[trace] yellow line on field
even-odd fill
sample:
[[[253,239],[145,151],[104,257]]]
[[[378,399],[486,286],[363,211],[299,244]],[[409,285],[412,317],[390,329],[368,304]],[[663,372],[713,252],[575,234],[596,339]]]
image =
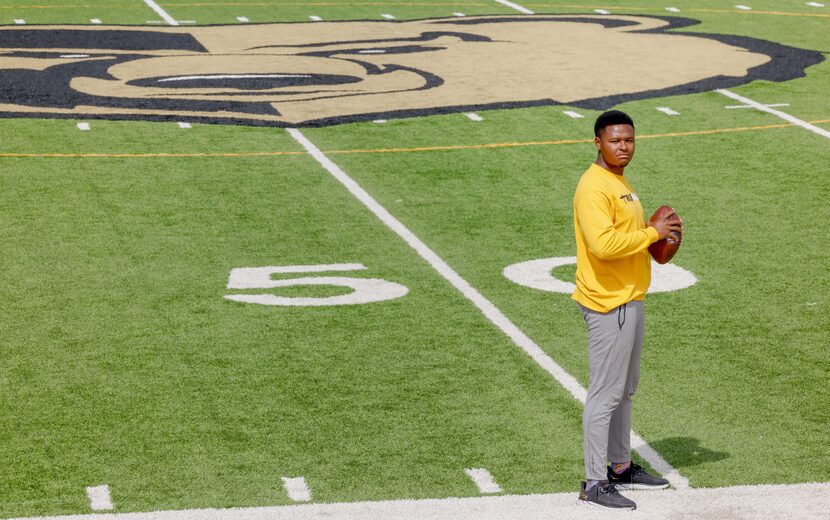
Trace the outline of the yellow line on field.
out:
[[[17,10],[22,9],[67,9],[88,8],[92,8],[109,7],[134,8],[139,8],[146,9],[146,5],[131,3],[109,3],[107,4],[94,4],[72,5],[0,5],[0,9],[5,9],[9,10],[13,9]]]
[[[329,155],[336,155],[352,153],[397,153],[420,152],[439,152],[451,150],[482,150],[488,148],[513,148],[531,146],[553,146],[563,144],[570,144],[593,143],[594,139],[564,139],[557,141],[531,141],[516,143],[496,143],[474,144],[463,144],[444,146],[423,146],[415,148],[380,148],[365,150],[329,150],[322,153]]]
[[[196,153],[143,153],[139,154],[119,153],[0,153],[0,158],[229,158],[291,156],[306,155],[305,151],[275,151],[271,152]],[[456,145],[424,147],[367,149],[333,150],[323,152],[331,155],[403,153],[509,148],[539,146],[551,146],[575,144],[584,144],[593,142],[593,138],[577,139],[519,142],[490,143],[467,145]],[[649,139],[682,137],[786,128],[796,126],[791,123],[777,124],[667,133],[638,135],[636,139]],[[830,123],[830,119],[808,121],[812,124]]]
[[[184,158],[197,157],[201,158],[246,157],[263,157],[297,155],[306,155],[306,152],[298,151],[276,151],[272,152],[251,152],[229,153],[142,153],[138,154],[124,153],[0,153],[0,157],[23,158]]]
[[[324,151],[328,154],[387,153],[428,152],[432,151],[465,150],[518,147],[567,145],[568,144],[581,144],[594,142],[592,137],[586,139],[541,141],[529,142],[493,143],[471,145],[461,145],[406,148],[371,149],[342,150]],[[791,127],[796,125],[790,123],[744,127],[714,129],[708,130],[670,133],[637,135],[637,140],[644,139],[706,135],[734,132],[742,132]],[[811,121],[812,124],[830,122],[830,120]]]
[[[377,154],[384,153],[400,153],[421,152],[442,151],[465,150],[518,147],[543,146],[588,143],[593,142],[593,139],[579,139],[575,140],[559,140],[527,142],[492,143],[469,145],[450,145],[425,147],[403,148],[369,149],[337,150],[323,152],[326,154],[348,154],[373,153]]]

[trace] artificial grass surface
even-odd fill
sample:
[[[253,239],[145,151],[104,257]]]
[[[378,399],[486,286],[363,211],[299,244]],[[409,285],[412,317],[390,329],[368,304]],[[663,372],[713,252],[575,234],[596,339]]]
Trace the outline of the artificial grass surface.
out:
[[[673,262],[694,272],[701,282],[681,292],[649,296],[649,333],[635,427],[650,434],[647,439],[666,444],[668,458],[696,485],[719,486],[741,483],[827,480],[827,467],[803,462],[820,459],[825,447],[820,434],[827,415],[815,414],[815,402],[827,397],[813,385],[827,378],[825,345],[828,327],[826,315],[814,310],[827,292],[827,254],[818,240],[827,211],[823,202],[829,186],[820,166],[828,155],[821,138],[796,128],[768,130],[754,135],[755,153],[747,153],[740,135],[643,140],[629,175],[648,211],[663,202],[671,203],[686,219],[684,247]],[[515,286],[500,275],[503,267],[520,261],[573,254],[570,201],[578,176],[593,157],[591,145],[571,145],[541,150],[487,150],[444,153],[439,167],[407,153],[366,161],[357,156],[341,156],[337,161],[389,207],[453,265],[586,385],[583,327],[567,295],[550,295]],[[684,451],[690,441],[699,451],[725,454],[709,461]],[[781,460],[775,471],[752,464],[759,457]],[[793,156],[798,156],[799,172],[791,171]],[[667,439],[687,439],[672,448]],[[781,156],[780,148],[794,155]]]
[[[275,155],[266,157],[0,158],[3,186],[0,205],[6,272],[2,286],[0,382],[0,517],[88,512],[83,487],[107,483],[118,511],[288,504],[280,476],[305,476],[316,502],[477,495],[463,468],[487,467],[507,494],[574,490],[582,474],[580,405],[306,155]],[[634,116],[641,139],[629,175],[647,211],[666,201],[676,206],[688,228],[675,262],[700,278],[693,288],[648,297],[648,336],[633,428],[696,486],[826,481],[828,370],[828,255],[822,243],[830,186],[822,170],[830,157],[827,140],[796,127],[764,129],[785,122],[754,110],[722,108],[737,102],[714,93],[632,102],[619,107]],[[571,198],[578,177],[594,157],[591,143],[395,153],[337,153],[354,150],[590,139],[595,110],[574,121],[557,106],[483,112],[478,124],[459,114],[302,131],[586,386],[585,328],[570,298],[517,286],[500,275],[503,268],[518,261],[573,254]],[[183,131],[174,124],[92,121],[91,132],[78,132],[73,121],[3,120],[1,153],[205,154],[292,153],[302,150],[283,130],[199,125]],[[266,307],[225,301],[226,289],[230,269],[237,267],[362,262],[369,269],[344,275],[381,278],[408,286],[407,297],[373,304],[324,308]],[[741,34],[827,51],[820,18],[719,13],[721,2],[704,1],[677,6],[704,23],[684,30]],[[386,6],[246,7],[161,4],[178,19],[215,23],[303,20],[312,13],[327,20],[378,17]],[[829,68],[826,61],[789,83],[759,82],[732,90],[762,102],[790,102],[783,110],[808,120],[830,118],[824,92]],[[30,23],[82,23],[89,16],[107,23],[143,23],[156,15],[140,2],[86,2],[83,10],[66,0],[23,16]],[[401,19],[510,11],[461,3],[394,10]],[[283,296],[342,295],[342,288],[281,289]],[[740,127],[746,131],[649,138],[645,137]],[[592,8],[551,7],[551,12],[591,12]],[[776,9],[813,13],[797,2]],[[656,106],[672,106],[681,116],[659,114]],[[573,275],[567,266],[555,271],[562,278]]]
[[[510,493],[572,489],[580,475],[579,405],[547,378],[443,281],[343,192],[308,157],[273,160],[209,160],[113,159],[107,169],[88,159],[5,160],[3,205],[3,239],[8,249],[3,309],[2,408],[3,516],[84,512],[83,487],[107,482],[120,511],[287,503],[278,478],[302,474],[311,483],[316,500],[327,501],[478,494],[462,470],[466,467],[505,468],[499,480]],[[279,308],[233,303],[222,299],[231,267],[314,264],[357,261],[367,264],[367,274],[406,284],[411,292],[405,298],[371,305],[324,308]]]

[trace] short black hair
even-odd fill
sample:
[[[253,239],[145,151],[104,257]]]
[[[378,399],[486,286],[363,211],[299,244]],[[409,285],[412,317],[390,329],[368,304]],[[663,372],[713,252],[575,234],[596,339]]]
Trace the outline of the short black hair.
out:
[[[601,130],[608,126],[623,124],[626,124],[634,127],[634,123],[630,116],[623,112],[618,110],[610,110],[601,114],[596,121],[594,127],[595,136],[598,138]]]

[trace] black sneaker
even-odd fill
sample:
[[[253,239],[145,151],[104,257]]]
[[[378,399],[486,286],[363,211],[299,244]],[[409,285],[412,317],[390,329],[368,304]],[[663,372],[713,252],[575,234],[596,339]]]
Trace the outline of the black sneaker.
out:
[[[627,509],[632,510],[636,509],[636,503],[619,494],[614,484],[607,481],[602,481],[595,485],[588,491],[585,490],[586,482],[582,481],[579,496],[580,503],[593,506],[599,506],[617,509]]]
[[[629,468],[619,475],[613,472],[610,466],[607,469],[608,480],[620,489],[666,489],[669,485],[668,480],[650,475],[640,466],[632,462]]]

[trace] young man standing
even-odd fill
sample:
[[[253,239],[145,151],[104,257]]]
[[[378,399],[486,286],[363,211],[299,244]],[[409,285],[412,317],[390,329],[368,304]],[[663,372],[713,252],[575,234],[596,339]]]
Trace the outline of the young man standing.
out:
[[[597,158],[580,179],[574,197],[574,224],[577,254],[576,288],[572,296],[579,306],[588,329],[589,385],[583,417],[584,451],[586,482],[582,483],[579,498],[584,503],[614,508],[635,509],[637,504],[618,493],[617,489],[662,489],[668,487],[668,481],[648,474],[642,467],[631,462],[630,443],[632,397],[638,384],[644,329],[644,296],[650,284],[650,257],[647,249],[650,244],[665,237],[672,231],[682,231],[682,223],[675,214],[654,222],[645,223],[642,207],[634,190],[624,176],[624,170],[634,156],[635,134],[633,120],[623,112],[612,110],[600,115],[595,124],[595,145],[598,151]]]

